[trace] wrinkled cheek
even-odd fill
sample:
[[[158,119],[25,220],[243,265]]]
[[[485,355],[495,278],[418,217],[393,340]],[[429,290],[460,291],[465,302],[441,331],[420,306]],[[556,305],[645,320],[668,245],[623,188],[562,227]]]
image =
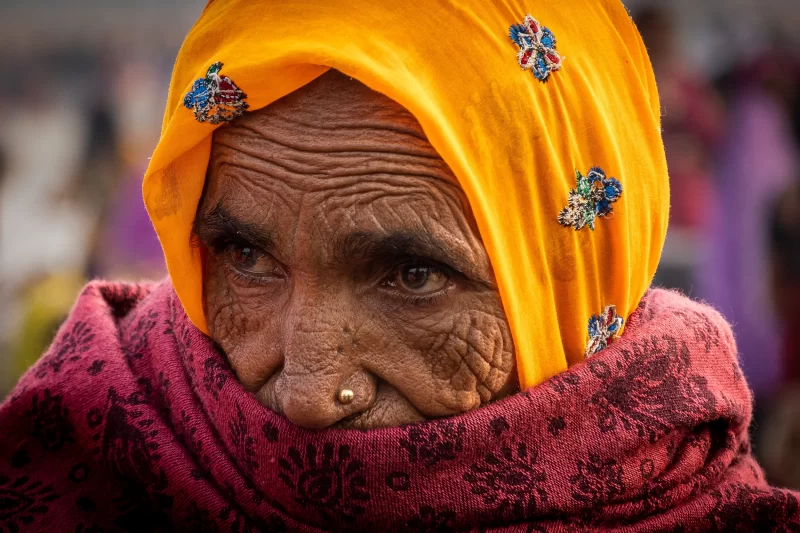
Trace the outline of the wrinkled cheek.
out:
[[[227,352],[235,346],[236,340],[243,335],[247,325],[240,299],[233,289],[227,282],[224,270],[212,262],[207,265],[207,270],[204,277],[204,306],[209,333],[214,340]]]
[[[215,271],[212,266],[207,275],[205,282],[205,310],[210,335],[221,348],[243,385],[249,390],[255,390],[266,382],[278,364],[279,352],[276,340],[276,332],[270,330],[270,310],[265,307],[263,295],[255,294],[241,294],[242,289],[231,285],[223,272]]]
[[[257,315],[251,315],[241,301],[230,289],[225,289],[214,297],[208,297],[207,316],[209,331],[212,337],[227,354],[231,353],[251,334],[258,331],[259,327]]]
[[[277,332],[269,327],[270,322],[259,317],[259,313],[249,313],[246,305],[241,305],[234,300],[231,304],[221,307],[216,323],[220,325],[214,329],[220,331],[220,337],[214,337],[224,352],[239,380],[247,391],[255,392],[265,384],[282,365],[282,353]]]
[[[493,399],[498,392],[505,387],[513,375],[514,363],[514,352],[507,323],[502,319],[481,312],[465,312],[454,317],[451,327],[446,331],[440,333],[430,352],[433,374],[437,380],[448,384],[440,389],[440,403],[450,403],[461,411],[476,407]]]

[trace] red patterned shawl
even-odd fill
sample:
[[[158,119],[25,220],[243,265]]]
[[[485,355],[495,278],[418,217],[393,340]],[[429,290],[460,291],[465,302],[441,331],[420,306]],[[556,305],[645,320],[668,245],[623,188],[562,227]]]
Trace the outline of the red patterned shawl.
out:
[[[750,454],[747,430],[752,400],[737,363],[731,330],[717,313],[671,292],[652,290],[629,321],[623,338],[588,361],[531,390],[461,416],[398,428],[364,431],[300,429],[264,407],[242,389],[217,346],[189,323],[168,281],[151,287],[95,283],[88,285],[46,356],[24,376],[9,400],[0,407],[0,532],[55,531],[75,532],[179,530],[218,532],[351,530],[355,531],[507,531],[530,532],[593,531],[800,531],[798,494],[769,487]]]

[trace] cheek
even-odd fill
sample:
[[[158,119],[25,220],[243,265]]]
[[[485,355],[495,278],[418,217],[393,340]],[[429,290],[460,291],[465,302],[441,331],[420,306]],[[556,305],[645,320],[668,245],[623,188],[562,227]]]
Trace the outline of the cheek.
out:
[[[482,294],[454,300],[448,307],[426,317],[413,319],[406,316],[396,320],[387,319],[381,326],[402,340],[388,356],[395,361],[403,361],[400,369],[388,379],[405,385],[400,388],[418,410],[429,416],[445,416],[464,412],[501,397],[506,394],[515,377],[514,349],[509,328],[496,295]]]
[[[246,389],[254,390],[260,387],[270,376],[276,366],[277,350],[270,350],[277,347],[278,325],[274,323],[279,313],[269,305],[277,301],[270,289],[263,287],[242,287],[232,281],[222,261],[218,257],[209,256],[205,267],[204,284],[205,312],[210,335],[221,348],[228,358],[235,372]]]
[[[226,352],[251,329],[258,326],[253,319],[258,318],[247,312],[244,306],[249,303],[228,280],[228,275],[223,261],[215,256],[209,255],[204,271],[204,303],[207,323],[211,336]]]
[[[436,335],[435,340],[426,356],[430,361],[432,373],[436,381],[443,385],[438,390],[439,403],[455,403],[466,394],[472,396],[474,402],[485,403],[493,399],[506,385],[513,375],[514,365],[514,351],[507,322],[504,318],[499,318],[493,314],[475,310],[471,310],[456,314],[445,328],[441,328]]]

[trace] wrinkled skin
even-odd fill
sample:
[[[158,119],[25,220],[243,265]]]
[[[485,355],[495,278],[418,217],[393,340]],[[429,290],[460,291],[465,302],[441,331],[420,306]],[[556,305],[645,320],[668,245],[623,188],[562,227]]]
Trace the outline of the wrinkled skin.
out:
[[[414,116],[396,103],[333,70],[267,108],[246,115],[215,131],[206,187],[195,224],[195,234],[205,248],[204,304],[210,334],[228,357],[242,384],[264,404],[302,427],[385,428],[464,412],[517,391],[513,344],[492,271],[465,196],[450,169],[429,144]],[[341,387],[354,391],[353,403],[343,404],[336,398]]]

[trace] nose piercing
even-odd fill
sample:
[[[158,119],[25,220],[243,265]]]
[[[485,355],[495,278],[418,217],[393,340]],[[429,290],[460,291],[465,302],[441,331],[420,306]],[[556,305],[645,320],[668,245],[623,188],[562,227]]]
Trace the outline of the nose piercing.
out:
[[[344,388],[339,390],[338,395],[338,401],[342,404],[346,405],[351,403],[354,398],[354,392],[350,389]]]

